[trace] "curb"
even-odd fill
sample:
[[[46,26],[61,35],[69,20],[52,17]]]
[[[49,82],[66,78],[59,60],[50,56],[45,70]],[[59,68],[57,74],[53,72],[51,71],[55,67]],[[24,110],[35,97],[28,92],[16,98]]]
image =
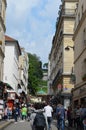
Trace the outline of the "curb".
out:
[[[12,123],[13,123],[11,120],[10,122],[6,122],[1,125],[0,126],[0,130],[4,130],[4,128],[5,128]]]

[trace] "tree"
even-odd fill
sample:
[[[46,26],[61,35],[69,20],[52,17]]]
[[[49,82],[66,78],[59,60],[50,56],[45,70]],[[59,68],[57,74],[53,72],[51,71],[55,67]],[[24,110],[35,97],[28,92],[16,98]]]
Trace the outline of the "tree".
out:
[[[29,72],[29,77],[28,81],[29,81],[28,87],[29,91],[32,95],[35,95],[40,85],[40,80],[41,80],[43,76],[42,67],[42,62],[41,62],[39,57],[38,57],[34,54],[29,54],[31,53],[28,54],[29,60],[29,70],[28,74]]]
[[[48,69],[48,63],[44,63],[43,66],[43,68]]]

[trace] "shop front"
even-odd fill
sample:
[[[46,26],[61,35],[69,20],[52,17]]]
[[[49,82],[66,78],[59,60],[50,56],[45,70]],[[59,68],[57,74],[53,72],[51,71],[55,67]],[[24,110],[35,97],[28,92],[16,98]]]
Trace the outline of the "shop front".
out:
[[[69,109],[67,108],[71,105],[72,95],[71,93],[67,93],[66,91],[66,93],[62,92],[61,94],[61,98],[62,104],[63,104],[65,109]]]
[[[12,110],[13,109],[16,97],[16,94],[14,90],[7,90],[8,94],[7,101],[7,106]]]
[[[77,88],[74,88],[72,92],[73,94],[73,106],[76,107],[78,105],[86,104],[86,84]]]

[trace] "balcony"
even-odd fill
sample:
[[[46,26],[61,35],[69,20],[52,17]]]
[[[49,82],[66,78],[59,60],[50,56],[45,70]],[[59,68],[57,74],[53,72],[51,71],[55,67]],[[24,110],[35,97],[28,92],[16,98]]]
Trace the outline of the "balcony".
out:
[[[75,9],[63,9],[62,14],[62,16],[71,17],[75,17]]]
[[[52,85],[55,85],[56,81],[59,79],[63,72],[63,69],[59,69],[52,83]]]
[[[59,22],[60,21],[62,17],[71,17],[75,18],[76,10],[74,9],[61,9],[61,11],[60,9],[58,13],[59,17],[58,15],[56,23],[56,28],[58,28]]]

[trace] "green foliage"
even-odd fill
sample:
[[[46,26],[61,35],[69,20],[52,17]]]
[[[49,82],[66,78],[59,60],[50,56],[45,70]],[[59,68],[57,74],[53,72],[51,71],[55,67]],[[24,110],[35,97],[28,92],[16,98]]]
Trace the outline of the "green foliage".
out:
[[[43,68],[48,69],[48,63],[44,63],[43,66]]]
[[[28,88],[31,94],[34,95],[35,95],[39,87],[40,81],[41,80],[43,76],[42,67],[42,62],[41,62],[39,57],[37,57],[34,53],[33,55],[29,53],[28,55],[29,57],[29,73],[28,71],[29,75],[29,80],[28,78],[29,81]]]
[[[40,91],[42,89],[46,94],[48,90],[47,89],[47,81],[40,80],[39,84],[39,88],[38,86],[37,91]]]
[[[41,86],[47,86],[47,81],[45,81],[41,80],[41,84],[40,82]]]

